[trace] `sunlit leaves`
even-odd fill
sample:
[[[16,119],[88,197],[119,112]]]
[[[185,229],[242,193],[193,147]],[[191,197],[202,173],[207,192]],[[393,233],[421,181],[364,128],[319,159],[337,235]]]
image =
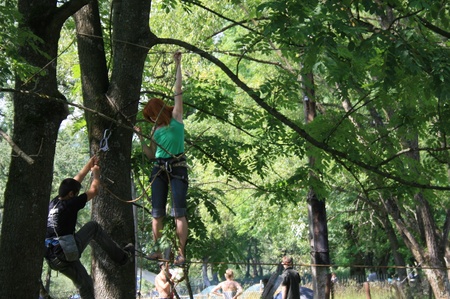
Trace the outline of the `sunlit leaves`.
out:
[[[0,81],[5,88],[8,82],[12,85],[11,83],[15,75],[25,79],[38,70],[29,65],[18,53],[18,45],[28,45],[31,50],[38,52],[38,47],[35,45],[41,41],[26,28],[18,28],[17,25],[21,17],[20,13],[18,12],[14,2],[7,1],[5,5],[0,5],[0,51],[2,54],[0,58]]]

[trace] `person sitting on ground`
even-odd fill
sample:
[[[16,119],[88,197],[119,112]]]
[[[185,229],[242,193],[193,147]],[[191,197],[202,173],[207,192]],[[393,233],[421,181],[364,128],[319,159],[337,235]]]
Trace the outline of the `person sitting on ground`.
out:
[[[122,248],[118,245],[104,232],[102,228],[97,222],[93,221],[88,222],[76,233],[75,229],[77,221],[78,211],[85,207],[86,203],[98,194],[100,183],[100,169],[98,165],[98,159],[93,156],[74,178],[68,178],[62,181],[59,188],[58,196],[51,200],[49,204],[46,237],[45,241],[46,249],[45,258],[50,268],[60,272],[72,280],[79,292],[82,299],[95,299],[94,292],[93,283],[91,278],[80,260],[81,255],[92,239],[104,250],[111,259],[121,265],[128,264],[134,260],[134,247],[131,243]],[[90,170],[92,173],[93,179],[88,190],[80,195],[81,183]]]
[[[210,293],[219,296],[223,296],[224,299],[235,299],[242,294],[243,290],[241,286],[238,282],[234,280],[234,274],[232,269],[227,269],[225,273],[225,276],[226,280],[218,284]],[[222,291],[222,293],[217,292],[220,288]]]

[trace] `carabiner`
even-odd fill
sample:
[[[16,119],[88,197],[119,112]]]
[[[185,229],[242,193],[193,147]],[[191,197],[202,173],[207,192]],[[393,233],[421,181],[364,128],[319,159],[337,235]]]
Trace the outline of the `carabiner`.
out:
[[[100,142],[99,146],[99,150],[103,151],[105,152],[109,150],[108,141],[109,137],[110,137],[112,132],[108,129],[105,129],[104,133],[103,138]]]

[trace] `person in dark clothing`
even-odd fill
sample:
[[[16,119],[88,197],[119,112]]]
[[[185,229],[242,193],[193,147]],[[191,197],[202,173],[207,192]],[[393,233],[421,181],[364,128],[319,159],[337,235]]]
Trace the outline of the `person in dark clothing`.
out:
[[[282,295],[282,299],[300,299],[300,283],[301,279],[298,271],[293,269],[293,261],[292,257],[284,256],[282,260],[282,264],[284,268],[282,275],[281,290]]]
[[[47,229],[45,243],[46,249],[45,258],[50,268],[59,271],[73,281],[79,292],[82,299],[95,299],[94,292],[93,283],[91,278],[79,259],[82,253],[92,239],[106,252],[111,259],[121,265],[129,264],[134,257],[134,246],[131,244],[126,245],[123,249],[118,245],[104,232],[102,228],[97,222],[93,221],[87,222],[78,232],[74,232],[77,220],[78,211],[85,207],[86,203],[97,195],[100,185],[100,169],[97,164],[98,160],[93,156],[74,178],[68,178],[62,181],[60,185],[57,197],[50,201],[47,223]],[[80,195],[81,183],[90,170],[92,173],[92,181],[88,190]]]

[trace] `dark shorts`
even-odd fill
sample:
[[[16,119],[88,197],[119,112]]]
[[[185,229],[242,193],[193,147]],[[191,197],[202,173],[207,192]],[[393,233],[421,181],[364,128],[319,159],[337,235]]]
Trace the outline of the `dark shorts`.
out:
[[[187,199],[186,201],[188,186],[188,169],[184,166],[175,166],[180,161],[175,161],[170,165],[175,165],[166,167],[163,162],[170,159],[159,159],[160,163],[154,166],[151,176],[152,204],[152,215],[154,218],[158,218],[166,216],[166,207],[168,199],[169,189],[170,187],[172,203],[171,215],[176,218],[182,217],[186,216],[187,208]]]

